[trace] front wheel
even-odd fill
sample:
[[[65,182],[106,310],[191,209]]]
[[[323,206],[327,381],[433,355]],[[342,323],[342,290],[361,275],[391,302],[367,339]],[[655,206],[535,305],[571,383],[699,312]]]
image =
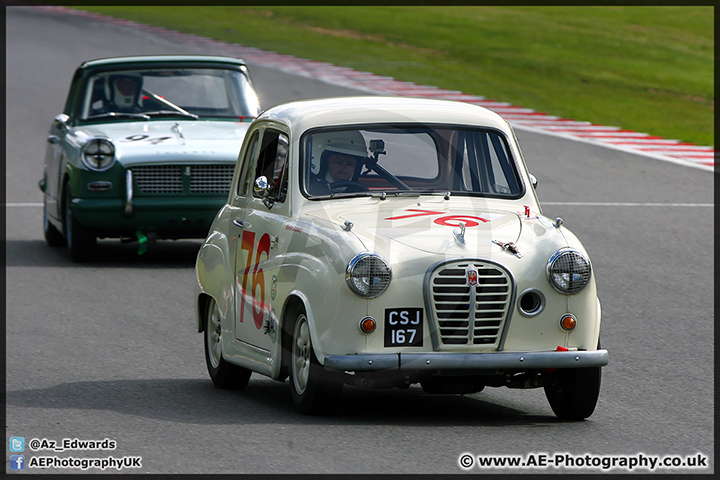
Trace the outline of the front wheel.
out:
[[[558,418],[565,420],[582,420],[591,416],[596,406],[599,395],[601,382],[601,367],[559,369],[549,375],[544,386],[545,394],[552,409]]]
[[[311,341],[309,323],[304,312],[300,311],[297,315],[292,330],[292,345],[290,351],[290,382],[293,401],[300,412],[307,415],[314,415],[327,412],[332,408],[334,399],[342,391],[342,383],[330,377],[319,363],[314,353]]]
[[[215,387],[223,389],[244,389],[247,385],[252,374],[251,370],[232,364],[223,359],[222,352],[222,329],[220,321],[221,315],[218,307],[214,299],[209,299],[205,313],[204,346],[206,363],[208,372]]]
[[[65,245],[65,238],[59,230],[50,222],[49,215],[47,209],[47,198],[44,194],[43,209],[43,227],[44,237],[48,246],[53,247],[57,247]]]
[[[71,207],[72,201],[69,185],[66,185],[64,192],[64,219],[65,241],[68,253],[74,262],[84,262],[90,260],[94,254],[97,246],[97,239],[94,233],[89,229],[76,221]]]

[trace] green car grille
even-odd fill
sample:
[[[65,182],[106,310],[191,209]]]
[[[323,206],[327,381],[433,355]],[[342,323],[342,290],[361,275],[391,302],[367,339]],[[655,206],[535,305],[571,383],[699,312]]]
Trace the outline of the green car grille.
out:
[[[204,194],[227,194],[231,184],[235,165],[154,165],[152,166],[137,166],[132,168],[134,182],[138,194]]]

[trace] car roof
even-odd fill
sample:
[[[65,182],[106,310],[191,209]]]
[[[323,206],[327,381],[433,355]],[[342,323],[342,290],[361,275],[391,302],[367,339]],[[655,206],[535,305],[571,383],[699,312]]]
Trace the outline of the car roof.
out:
[[[225,63],[231,66],[246,66],[244,60],[237,58],[207,55],[138,55],[134,56],[130,56],[110,57],[86,61],[82,63],[78,68],[82,69],[112,66],[125,67],[139,64],[144,65],[163,63],[192,63],[196,64],[201,63],[210,63],[214,64],[221,63]]]
[[[350,96],[298,101],[281,104],[268,109],[258,117],[258,121],[265,119],[286,124],[297,133],[317,127],[380,123],[390,123],[399,124],[418,123],[454,125],[464,125],[495,128],[510,133],[509,124],[499,115],[483,107],[469,103],[449,100],[386,96]]]

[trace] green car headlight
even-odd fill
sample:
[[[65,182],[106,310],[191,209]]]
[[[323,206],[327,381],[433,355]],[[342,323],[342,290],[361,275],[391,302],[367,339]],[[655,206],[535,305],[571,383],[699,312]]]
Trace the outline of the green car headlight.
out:
[[[591,271],[591,267],[589,259],[577,250],[570,248],[563,248],[554,253],[549,260],[547,266],[547,277],[552,286],[559,292],[565,294],[575,294],[582,290],[587,284],[590,278]]]
[[[376,254],[370,253],[362,253],[354,257],[349,263],[346,272],[346,282],[351,290],[358,295],[368,298],[374,298],[380,296],[388,287],[391,280],[391,269],[385,260]]]
[[[115,149],[114,145],[110,139],[103,137],[93,137],[86,141],[82,149],[82,156],[83,164],[93,171],[103,171],[108,169],[115,163]]]

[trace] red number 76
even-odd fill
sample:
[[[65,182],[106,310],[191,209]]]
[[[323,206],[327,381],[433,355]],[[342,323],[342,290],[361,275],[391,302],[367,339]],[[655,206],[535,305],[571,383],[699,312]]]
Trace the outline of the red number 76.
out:
[[[447,215],[435,219],[434,222],[439,225],[456,227],[460,226],[460,222],[464,223],[466,227],[473,227],[478,226],[481,222],[485,223],[490,221],[481,217],[465,215]],[[445,213],[435,211],[415,209],[408,209],[407,212],[416,212],[411,214],[400,216],[386,218],[386,220],[397,220],[417,217],[437,215],[442,215]]]
[[[259,242],[255,243],[255,232],[243,231],[241,249],[248,251],[246,266],[243,272],[240,312],[240,322],[244,322],[244,316],[248,277],[252,275],[251,289],[250,292],[252,299],[252,309],[254,321],[256,328],[260,329],[263,325],[265,305],[265,289],[264,272],[259,266],[263,252],[268,258],[270,247],[270,236],[266,233],[262,235]],[[255,258],[255,262],[253,264],[253,253],[257,246],[257,252]],[[257,287],[260,287],[260,296],[255,296]]]

